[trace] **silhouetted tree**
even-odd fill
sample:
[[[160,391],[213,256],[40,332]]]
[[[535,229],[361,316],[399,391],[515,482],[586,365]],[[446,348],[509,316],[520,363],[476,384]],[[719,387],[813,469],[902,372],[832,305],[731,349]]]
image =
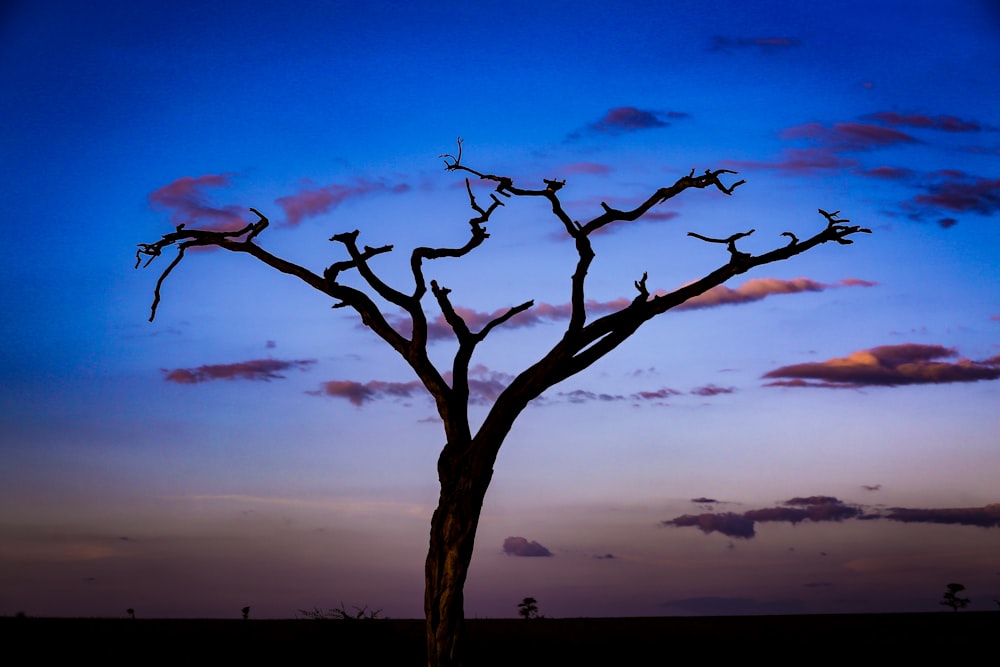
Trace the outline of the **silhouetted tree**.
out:
[[[135,613],[133,608],[127,608],[126,612],[130,619],[134,619],[135,617]]]
[[[971,603],[971,599],[960,597],[958,594],[965,590],[965,586],[958,583],[950,583],[946,585],[947,591],[943,594],[943,598],[940,602],[941,605],[951,607],[956,612],[960,609],[964,608]]]
[[[425,608],[429,666],[462,665],[464,609],[463,593],[484,498],[491,480],[498,451],[517,418],[530,402],[552,386],[590,367],[635,333],[647,321],[755,267],[785,260],[830,241],[844,245],[853,243],[849,236],[870,231],[820,209],[826,225],[804,241],[787,231],[788,243],[757,256],[737,249],[737,242],[753,233],[754,229],[718,239],[691,232],[690,237],[726,246],[728,257],[718,268],[668,293],[650,294],[645,273],[633,283],[637,294],[619,310],[588,321],[585,287],[588,271],[596,255],[590,237],[612,224],[633,221],[686,190],[712,188],[729,196],[744,180],[726,186],[721,177],[737,172],[719,168],[696,175],[694,171],[659,189],[634,208],[622,211],[602,202],[600,214],[582,223],[567,214],[559,195],[566,181],[544,180],[541,189],[516,187],[512,178],[471,169],[462,162],[462,140],[455,155],[443,155],[447,171],[467,174],[496,185],[485,208],[478,202],[466,177],[466,189],[473,216],[468,220],[470,236],[460,247],[416,247],[409,256],[413,285],[404,292],[381,280],[372,264],[377,256],[390,252],[394,246],[358,246],[359,230],[335,234],[330,240],[341,244],[348,258],[335,261],[319,274],[267,251],[255,242],[270,221],[253,207],[258,220],[234,231],[187,229],[182,225],[156,242],[138,245],[136,267],[146,255],[148,264],[170,246],[177,246],[177,255],[160,276],[155,286],[150,321],[155,317],[163,282],[190,248],[213,246],[237,253],[245,253],[333,298],[335,307],[352,307],[363,322],[407,362],[432,396],[447,437],[437,463],[440,486],[439,504],[433,515],[425,567]],[[440,369],[428,358],[428,319],[423,305],[429,289],[424,266],[428,260],[466,257],[489,237],[485,226],[500,206],[512,198],[546,200],[554,217],[575,246],[577,257],[569,285],[570,313],[565,330],[539,360],[518,374],[494,401],[481,425],[474,432],[469,422],[470,362],[477,347],[493,330],[534,305],[532,300],[513,306],[474,332],[451,301],[451,290],[430,279],[429,290],[459,345],[449,369]],[[408,314],[410,332],[394,327],[372,299],[376,295]],[[368,291],[340,283],[341,275],[356,270]]]
[[[518,605],[518,614],[525,619],[532,619],[538,617],[538,611],[537,600],[531,597],[525,597]]]
[[[241,609],[242,617],[244,620],[248,620],[249,614],[251,608],[250,606],[246,606]]]

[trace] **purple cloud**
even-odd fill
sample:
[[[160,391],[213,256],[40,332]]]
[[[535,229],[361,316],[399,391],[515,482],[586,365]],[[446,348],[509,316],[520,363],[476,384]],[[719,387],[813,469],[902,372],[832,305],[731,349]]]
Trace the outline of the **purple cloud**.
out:
[[[651,129],[666,127],[670,125],[669,121],[689,117],[687,113],[672,111],[645,110],[630,106],[623,106],[609,109],[602,118],[588,125],[584,130],[594,133],[616,136],[622,134]],[[585,131],[577,131],[568,135],[567,140],[579,139]]]
[[[171,224],[210,230],[225,231],[242,228],[246,223],[242,216],[244,209],[234,206],[214,206],[210,204],[207,190],[228,187],[231,183],[232,174],[208,174],[197,177],[182,177],[156,190],[149,195],[148,199],[152,207],[167,211]]]
[[[195,384],[215,380],[242,380],[265,381],[285,378],[278,372],[297,367],[303,370],[314,364],[316,360],[295,360],[260,359],[229,364],[205,365],[194,368],[182,368],[170,370],[162,369],[165,374],[166,381],[182,384]]]
[[[663,525],[679,527],[696,527],[705,533],[719,532],[730,537],[748,539],[755,536],[755,523],[760,522],[788,522],[794,524],[807,520],[815,522],[841,521],[850,518],[862,517],[864,513],[859,507],[845,504],[835,497],[823,496],[812,496],[805,498],[793,498],[783,503],[784,506],[752,510],[739,514],[730,512],[724,513],[705,513],[698,515],[683,515],[667,521],[662,521]]]
[[[505,554],[522,557],[552,557],[553,555],[547,548],[535,541],[529,541],[523,537],[512,536],[505,539],[503,545],[503,550]]]
[[[882,124],[894,127],[902,126],[933,129],[950,132],[977,132],[983,129],[979,123],[948,115],[931,116],[920,114],[902,114],[894,112],[880,112],[867,115],[864,119],[873,120]]]
[[[962,359],[952,362],[942,360],[957,357],[956,350],[941,345],[907,344],[883,346],[855,352],[844,358],[785,366],[765,374],[763,378],[775,378],[767,386],[843,388],[859,388],[867,386],[891,387],[914,384],[938,384],[1000,379],[1000,359],[993,358],[978,362]]]
[[[404,193],[411,187],[403,183],[391,186],[383,182],[358,179],[352,184],[331,184],[326,186],[305,188],[294,194],[278,198],[274,201],[282,208],[285,214],[285,225],[294,226],[299,224],[305,219],[324,214],[334,209],[346,200],[377,192]]]
[[[709,397],[724,394],[730,394],[735,392],[735,388],[731,387],[719,387],[713,384],[710,384],[691,390],[691,394],[705,397]]]
[[[893,508],[883,517],[889,520],[910,523],[954,524],[985,527],[1000,527],[1000,502],[980,507],[928,509]]]
[[[322,383],[320,390],[307,392],[313,395],[321,395],[346,399],[355,406],[362,407],[365,403],[386,398],[408,398],[425,393],[423,385],[417,381],[401,383],[380,381],[371,381],[363,383],[352,381],[329,381]]]
[[[1000,179],[994,179],[975,177],[956,171],[938,172],[930,183],[924,186],[927,194],[916,195],[910,207],[918,209],[918,216],[921,209],[934,208],[960,213],[975,213],[985,216],[992,216],[1000,211]]]
[[[802,277],[788,280],[772,278],[752,278],[735,289],[720,285],[676,307],[675,310],[691,310],[716,307],[723,305],[743,304],[759,301],[769,296],[779,294],[791,294],[807,292],[820,292],[831,288],[848,287],[874,287],[878,283],[850,277],[834,283],[823,283],[807,278]]]
[[[607,175],[613,171],[612,167],[604,164],[589,162],[578,162],[565,165],[560,169],[561,173],[572,174],[580,174]]]
[[[709,49],[710,51],[729,52],[736,50],[754,49],[767,54],[775,53],[799,46],[799,40],[792,37],[726,37],[717,35],[713,37],[713,42]]]
[[[833,147],[839,150],[849,150],[856,151],[904,143],[919,143],[917,139],[901,131],[869,124],[850,122],[835,123],[829,127],[813,122],[787,128],[780,137],[784,139],[807,139],[822,145]]]
[[[810,292],[818,292],[841,287],[873,287],[878,283],[855,278],[848,278],[832,283],[823,283],[806,278],[791,279],[757,278],[749,280],[735,289],[720,285],[676,307],[675,310],[691,310],[721,306],[750,303],[761,300],[771,295]],[[541,302],[518,314],[502,326],[506,329],[528,327],[570,318],[571,304],[552,304]],[[456,306],[455,310],[473,331],[480,330],[488,323],[506,312],[507,308],[499,309],[488,313]],[[602,302],[589,299],[585,304],[589,318],[597,317],[623,309],[631,303],[630,299],[621,298]],[[453,331],[442,314],[428,322],[428,340],[445,340],[454,338]],[[408,322],[404,316],[386,316],[395,329],[402,331],[408,327]]]

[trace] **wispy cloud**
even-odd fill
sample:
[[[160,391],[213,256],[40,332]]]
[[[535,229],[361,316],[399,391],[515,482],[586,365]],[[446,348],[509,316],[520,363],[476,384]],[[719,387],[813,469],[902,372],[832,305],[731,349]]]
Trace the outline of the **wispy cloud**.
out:
[[[731,52],[741,50],[755,50],[769,54],[776,53],[799,46],[800,42],[797,38],[773,36],[769,37],[728,37],[715,35],[708,51],[723,52]]]
[[[675,310],[692,310],[756,302],[772,295],[818,292],[843,287],[873,287],[878,283],[855,278],[849,278],[831,283],[822,283],[805,277],[792,279],[760,278],[751,279],[734,289],[720,285],[676,307]],[[503,325],[503,329],[521,328],[568,319],[571,313],[571,304],[552,304],[541,302],[515,316]],[[480,330],[488,323],[506,312],[507,308],[486,312],[459,307],[454,310],[461,316],[472,330]],[[587,300],[585,304],[589,318],[595,318],[623,309],[632,301],[623,297],[608,301]],[[446,340],[454,337],[454,332],[441,314],[428,323],[428,340]],[[387,316],[391,324],[399,331],[407,330],[410,324],[404,316]],[[656,295],[665,293],[659,290]]]
[[[727,165],[739,168],[766,168],[797,174],[807,174],[828,170],[859,170],[860,161],[851,155],[893,145],[920,143],[917,139],[906,133],[895,129],[867,123],[849,122],[838,122],[829,126],[812,122],[787,128],[781,132],[780,138],[787,141],[804,141],[814,145],[803,147],[790,147],[783,149],[778,159],[774,161],[727,161]]]
[[[246,224],[242,216],[247,209],[231,205],[223,206],[212,205],[209,201],[209,190],[225,188],[231,185],[232,174],[208,174],[196,177],[182,177],[152,192],[148,197],[151,207],[167,212],[173,225],[215,230],[229,230],[238,229]]]
[[[877,286],[875,282],[851,278],[832,283],[823,283],[807,278],[802,277],[793,279],[759,278],[749,280],[735,289],[720,285],[676,307],[675,310],[693,310],[727,305],[744,304],[759,301],[771,295],[824,291],[832,288],[847,287],[868,287]]]
[[[195,384],[215,380],[241,380],[266,381],[285,378],[280,372],[295,368],[304,370],[316,362],[312,359],[302,360],[259,359],[227,364],[204,365],[192,368],[163,369],[166,381],[182,384]]]
[[[571,174],[580,174],[603,175],[609,174],[614,170],[608,165],[591,162],[578,162],[565,165],[560,169],[560,173]]]
[[[512,536],[505,538],[503,545],[503,550],[505,554],[522,557],[552,557],[553,555],[546,547],[535,541],[528,541],[525,537]]]
[[[902,114],[895,112],[878,112],[864,116],[864,120],[872,120],[882,124],[894,127],[908,127],[934,129],[949,132],[977,132],[983,129],[978,122],[959,118],[955,116],[947,115],[930,116],[923,114]]]
[[[956,349],[935,345],[906,343],[857,351],[844,358],[785,366],[767,373],[762,377],[775,380],[765,386],[798,387],[852,388],[871,386],[890,387],[917,384],[938,384],[1000,379],[1000,358],[996,357],[978,362],[960,358],[953,362],[940,360],[958,357]]]
[[[332,184],[320,187],[306,187],[294,194],[278,198],[274,202],[284,210],[286,225],[293,226],[300,224],[303,220],[327,213],[347,200],[378,192],[401,193],[409,191],[410,186],[405,184],[390,185],[384,182],[358,179],[350,184]]]

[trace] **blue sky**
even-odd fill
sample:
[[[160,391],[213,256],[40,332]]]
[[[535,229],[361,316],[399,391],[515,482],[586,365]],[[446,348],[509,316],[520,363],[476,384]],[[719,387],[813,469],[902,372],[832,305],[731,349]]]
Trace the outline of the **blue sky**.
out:
[[[716,191],[687,191],[643,219],[592,237],[597,255],[587,284],[592,314],[634,293],[633,282],[647,271],[650,291],[673,289],[725,263],[725,248],[686,237],[756,230],[740,247],[756,254],[821,229],[820,207],[872,229],[852,245],[821,248],[739,277],[700,305],[657,317],[602,363],[552,389],[526,410],[501,452],[487,500],[467,591],[469,616],[511,616],[527,594],[553,616],[933,610],[946,582],[961,581],[979,609],[1000,593],[996,482],[1000,468],[1000,298],[996,257],[1000,187],[999,12],[991,2],[735,3],[659,8],[643,3],[514,3],[482,8],[463,3],[237,3],[13,2],[0,12],[0,152],[4,157],[0,387],[0,613],[178,616],[233,616],[247,603],[261,616],[288,617],[298,608],[365,603],[394,617],[419,617],[428,521],[436,499],[435,459],[444,438],[431,402],[402,360],[329,298],[248,258],[215,251],[190,252],[165,283],[156,320],[147,322],[155,281],[172,257],[135,271],[135,244],[154,241],[177,224],[228,229],[253,220],[252,205],[272,220],[259,245],[316,271],[345,256],[330,236],[358,228],[360,244],[396,246],[373,264],[385,280],[406,290],[410,248],[464,243],[470,212],[464,182],[438,159],[464,137],[465,164],[535,187],[545,178],[567,179],[562,202],[581,221],[599,215],[601,202],[628,208],[692,170],[731,168],[748,182],[728,197]],[[510,201],[490,219],[488,241],[464,260],[437,260],[429,269],[471,322],[533,298],[536,306],[492,333],[473,360],[487,396],[559,339],[575,254],[558,221],[536,201]],[[455,348],[446,337],[431,343],[432,359],[445,364]]]

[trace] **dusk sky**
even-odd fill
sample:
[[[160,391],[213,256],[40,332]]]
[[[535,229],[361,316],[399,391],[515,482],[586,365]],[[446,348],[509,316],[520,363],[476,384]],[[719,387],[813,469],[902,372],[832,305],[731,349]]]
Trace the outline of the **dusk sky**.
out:
[[[688,190],[635,222],[614,224],[591,237],[597,254],[587,283],[590,319],[632,299],[644,271],[650,292],[672,290],[726,263],[727,249],[686,235],[722,237],[755,229],[738,247],[758,254],[823,229],[820,207],[873,230],[748,273],[650,322],[607,358],[529,404],[499,454],[465,594],[468,617],[514,616],[520,599],[532,595],[548,617],[934,611],[948,582],[962,582],[975,610],[994,609],[1000,588],[1000,9],[992,0],[698,3],[606,2],[14,2],[0,8],[0,210],[4,215],[0,265],[0,615],[85,616],[236,617],[246,604],[254,617],[289,618],[300,608],[366,605],[394,618],[420,618],[429,521],[438,495],[435,462],[445,438],[432,401],[407,365],[347,307],[248,256],[217,250],[190,251],[166,281],[154,322],[148,322],[154,287],[175,251],[136,271],[135,248],[176,228],[236,229],[253,220],[252,206],[271,220],[257,244],[316,273],[347,255],[333,234],[360,229],[359,245],[396,247],[371,261],[383,280],[409,293],[411,248],[465,244],[471,211],[462,173],[447,173],[440,158],[464,138],[464,164],[532,188],[566,178],[560,194],[570,216],[586,222],[610,206],[629,209],[692,170],[731,169],[747,182],[727,197],[716,189]],[[474,414],[563,335],[576,253],[543,201],[510,199],[490,217],[487,242],[463,259],[439,259],[426,267],[474,327],[529,299],[536,305],[493,331],[473,358]],[[454,338],[430,296],[431,357],[445,370],[455,349]],[[379,304],[407,335],[401,311]],[[488,203],[490,187],[473,182],[472,192]]]

